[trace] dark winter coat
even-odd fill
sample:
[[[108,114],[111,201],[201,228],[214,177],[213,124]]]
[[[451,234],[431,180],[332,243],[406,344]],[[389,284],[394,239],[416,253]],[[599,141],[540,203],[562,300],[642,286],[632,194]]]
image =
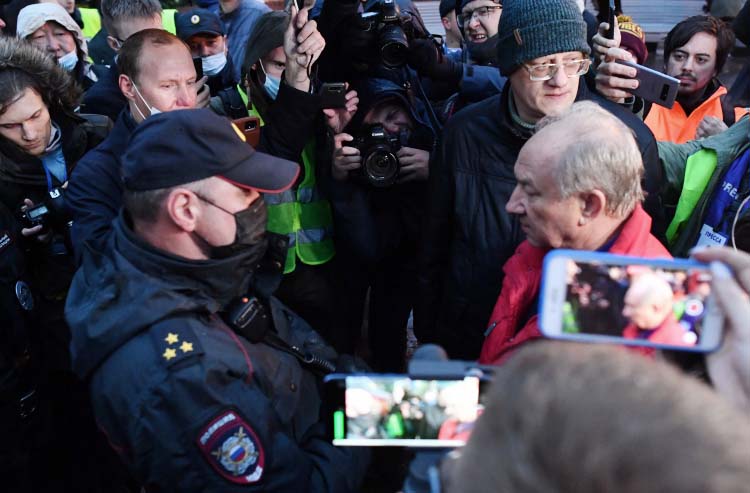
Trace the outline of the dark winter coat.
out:
[[[456,114],[444,129],[443,140],[431,163],[429,207],[420,257],[419,300],[415,310],[415,331],[420,342],[435,342],[444,346],[452,358],[476,359],[479,354],[488,320],[503,281],[502,267],[524,238],[517,218],[506,211],[505,207],[516,184],[513,168],[520,149],[528,139],[512,123],[508,102],[510,87],[509,83],[501,94],[471,106]],[[657,194],[662,180],[655,139],[648,128],[635,116],[589,91],[581,79],[576,100],[592,100],[618,117],[634,131],[645,165],[645,190],[651,193],[643,207],[654,217],[653,233],[662,238],[664,229],[663,213]]]
[[[366,465],[361,451],[335,447],[325,438],[319,413],[321,402],[315,377],[294,357],[263,342],[253,343],[231,330],[217,314],[229,300],[247,291],[249,269],[242,255],[222,260],[191,261],[156,250],[137,238],[120,214],[104,246],[87,243],[82,266],[72,284],[65,312],[73,333],[71,348],[74,372],[89,381],[96,421],[137,480],[149,491],[222,492],[227,491],[287,491],[342,492],[356,491]],[[329,360],[336,355],[303,320],[273,298],[268,301],[274,328],[280,338]]]

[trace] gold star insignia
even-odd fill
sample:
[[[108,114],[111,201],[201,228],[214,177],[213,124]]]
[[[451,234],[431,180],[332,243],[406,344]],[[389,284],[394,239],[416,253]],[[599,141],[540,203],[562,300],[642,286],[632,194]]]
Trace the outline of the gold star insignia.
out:
[[[179,339],[178,335],[170,332],[165,339],[166,342],[171,345],[172,344],[176,343],[180,340]]]
[[[167,348],[163,354],[163,357],[168,361],[176,357],[177,356],[176,351],[176,350],[171,348]]]
[[[185,341],[184,341],[180,347],[180,348],[183,352],[184,353],[189,353],[187,352],[193,351],[193,344],[189,342]]]

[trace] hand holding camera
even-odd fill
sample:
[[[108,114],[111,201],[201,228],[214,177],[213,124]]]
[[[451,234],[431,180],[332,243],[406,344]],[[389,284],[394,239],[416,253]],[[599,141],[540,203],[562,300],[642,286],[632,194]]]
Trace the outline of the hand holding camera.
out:
[[[345,145],[345,143],[354,141],[354,137],[345,133],[341,133],[334,136],[334,150],[332,168],[332,175],[335,180],[340,181],[347,181],[350,172],[361,168],[361,158],[359,149],[355,147]]]
[[[35,237],[38,241],[45,242],[52,236],[48,228],[46,228],[43,219],[45,214],[48,214],[48,210],[43,203],[36,205],[30,199],[26,198],[21,209],[22,216],[25,227],[22,227],[21,234],[26,237]]]
[[[397,182],[400,184],[415,181],[426,181],[429,176],[429,163],[430,155],[428,151],[407,147],[402,147],[396,154],[400,163],[400,170]]]

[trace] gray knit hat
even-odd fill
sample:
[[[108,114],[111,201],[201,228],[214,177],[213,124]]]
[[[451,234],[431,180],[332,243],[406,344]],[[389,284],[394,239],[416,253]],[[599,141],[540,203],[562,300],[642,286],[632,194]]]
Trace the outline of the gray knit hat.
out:
[[[586,39],[586,24],[580,11],[574,0],[505,0],[499,24],[498,39],[498,65],[502,75],[508,76],[523,63],[536,58],[569,51],[580,51],[588,55],[591,51]]]

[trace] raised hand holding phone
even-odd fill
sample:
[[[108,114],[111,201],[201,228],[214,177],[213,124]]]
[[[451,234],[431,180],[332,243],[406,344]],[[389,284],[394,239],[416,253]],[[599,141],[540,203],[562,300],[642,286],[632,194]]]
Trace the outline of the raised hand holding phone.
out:
[[[721,339],[722,315],[712,295],[712,274],[707,264],[681,259],[648,259],[585,251],[555,250],[545,257],[542,285],[540,296],[540,330],[546,337],[584,342],[602,342],[686,351],[711,352],[719,347]]]
[[[299,10],[296,0],[289,6],[290,22],[284,36],[284,50],[286,58],[285,81],[294,88],[307,92],[310,90],[310,72],[312,65],[319,57],[325,47],[325,40],[317,29],[317,22],[308,19],[310,5]]]

